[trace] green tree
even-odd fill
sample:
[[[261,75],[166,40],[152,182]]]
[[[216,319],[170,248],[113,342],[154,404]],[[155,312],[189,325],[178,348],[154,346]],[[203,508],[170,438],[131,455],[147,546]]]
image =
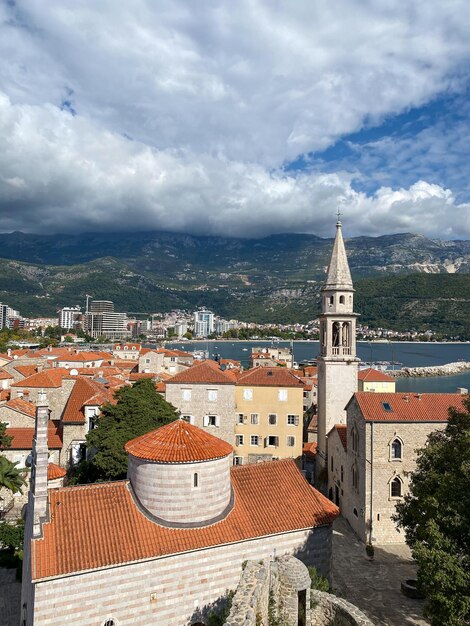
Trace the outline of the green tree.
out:
[[[24,523],[21,519],[13,522],[0,521],[0,547],[8,550],[12,552],[22,550],[24,537]]]
[[[395,521],[404,529],[407,542],[418,565],[418,585],[426,595],[425,615],[430,619],[432,626],[462,626],[470,624],[470,395],[464,401],[464,410],[450,409],[448,422],[445,430],[432,433],[428,438],[426,447],[419,451],[416,470],[411,475],[410,493],[397,506]]]
[[[96,427],[87,436],[87,446],[89,450],[96,452],[88,463],[84,478],[90,481],[99,481],[118,480],[126,477],[127,469],[127,455],[124,450],[124,445],[130,440],[168,423],[178,418],[178,414],[175,408],[161,397],[156,391],[154,383],[149,379],[144,379],[137,382],[131,387],[123,387],[116,392],[115,396],[117,400],[116,404],[106,404],[102,409],[102,415],[98,418]]]
[[[9,490],[13,493],[21,492],[26,482],[22,475],[22,472],[16,467],[17,463],[13,463],[3,456],[0,456],[0,487],[3,487]]]
[[[0,450],[10,447],[12,438],[6,435],[6,429],[7,428],[5,423],[0,422]]]

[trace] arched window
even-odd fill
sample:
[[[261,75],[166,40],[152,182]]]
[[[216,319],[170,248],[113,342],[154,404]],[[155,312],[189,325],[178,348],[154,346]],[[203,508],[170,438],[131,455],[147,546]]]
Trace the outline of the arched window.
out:
[[[198,473],[194,473],[193,478],[193,485],[194,487],[198,487]]]
[[[342,464],[340,470],[341,482],[345,481],[344,480],[344,470]]]
[[[391,442],[390,447],[390,458],[393,460],[401,460],[402,458],[403,445],[401,440],[398,438],[396,438]]]
[[[111,618],[112,619],[107,619],[103,624],[103,626],[117,626],[117,621]]]
[[[333,347],[337,347],[340,345],[341,339],[341,323],[339,322],[334,322],[332,326],[332,343]]]
[[[332,305],[334,304],[334,296],[330,296],[329,299],[329,304]]]
[[[341,295],[339,299],[339,303],[341,304],[345,304],[345,296],[343,295]]]
[[[356,465],[353,465],[351,471],[352,481],[352,485],[355,490],[358,490],[358,481],[359,476],[358,473],[358,469]]]
[[[352,450],[355,452],[359,451],[358,450],[358,443],[359,439],[357,430],[354,426],[351,430],[351,434]]]
[[[390,496],[393,498],[397,498],[402,496],[402,483],[401,479],[397,476],[390,481]]]

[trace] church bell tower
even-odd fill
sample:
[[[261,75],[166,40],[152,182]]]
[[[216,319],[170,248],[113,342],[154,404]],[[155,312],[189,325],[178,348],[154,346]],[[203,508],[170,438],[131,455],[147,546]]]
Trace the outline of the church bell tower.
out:
[[[320,354],[318,360],[318,443],[316,465],[317,486],[320,487],[325,478],[323,470],[327,467],[328,459],[327,436],[336,423],[346,423],[345,406],[358,388],[358,366],[359,360],[356,355],[356,314],[353,309],[353,298],[354,290],[342,235],[341,224],[338,214],[336,234],[326,280],[321,290],[320,341]]]

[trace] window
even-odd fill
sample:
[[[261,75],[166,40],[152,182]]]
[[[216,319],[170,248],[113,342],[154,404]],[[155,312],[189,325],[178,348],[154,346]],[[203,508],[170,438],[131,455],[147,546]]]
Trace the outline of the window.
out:
[[[269,425],[276,425],[277,421],[277,415],[275,414],[269,414],[268,417],[268,421]]]
[[[182,397],[183,401],[191,401],[191,389],[183,389],[182,392]]]
[[[194,473],[193,478],[193,485],[196,489],[199,486],[198,473]]]
[[[330,296],[329,299],[329,304],[332,305],[334,304],[334,296]]]
[[[258,446],[259,444],[259,436],[257,435],[251,435],[250,440],[250,445],[253,446]]]
[[[401,479],[397,476],[390,483],[390,496],[393,498],[398,498],[402,496],[402,483]]]
[[[208,392],[208,401],[212,402],[216,402],[217,400],[217,394],[218,394],[217,390],[211,389],[209,389]]]
[[[341,482],[345,481],[344,480],[344,470],[342,464],[340,470]]]
[[[297,415],[288,415],[287,418],[287,424],[290,425],[295,425],[295,426],[299,425],[299,416]]]
[[[245,420],[244,419],[245,415],[244,417],[244,414],[239,413],[241,414],[238,414],[238,422],[239,424],[243,424]]]
[[[151,361],[151,359],[147,358],[145,360],[146,365],[147,363],[148,365]]]
[[[287,436],[286,441],[287,446],[290,447],[294,447],[295,445],[295,437],[293,436]]]
[[[358,477],[359,479],[358,472],[358,468],[355,466],[353,466],[352,469],[352,485],[355,490],[358,490]]]
[[[117,626],[117,621],[113,619],[107,619],[103,624],[103,626]]]
[[[358,513],[356,508],[353,509],[353,514],[357,517],[358,517]]]
[[[358,450],[358,433],[356,428],[354,426],[351,431],[352,446],[352,450],[355,452],[359,451]]]
[[[234,459],[233,464],[236,465],[242,465],[243,463],[243,458],[239,456],[234,456]]]
[[[345,296],[343,295],[341,295],[339,299],[339,303],[341,304],[345,304]]]
[[[390,412],[394,411],[393,410],[389,402],[382,402],[382,405],[385,411]]]
[[[395,438],[392,442],[390,448],[390,458],[393,460],[401,460],[402,458],[402,443],[400,439],[399,438]]]
[[[259,415],[256,413],[252,413],[250,417],[251,421],[251,424],[256,425],[259,423]]]
[[[243,394],[244,401],[245,400],[252,400],[253,398],[253,390],[251,389],[244,389]]]
[[[333,473],[334,467],[334,459],[332,455],[330,458],[330,468]]]
[[[236,446],[239,446],[244,445],[244,436],[242,435],[236,435]]]
[[[203,419],[203,424],[204,426],[215,427],[219,427],[220,425],[220,420],[219,416],[211,415],[205,415]]]
[[[193,425],[194,425],[195,421],[195,420],[194,416],[190,415],[181,415],[181,419]]]
[[[287,401],[288,399],[288,393],[287,389],[279,389],[278,392],[278,400],[281,401]]]
[[[279,438],[276,436],[269,436],[265,438],[265,446],[268,447],[278,447],[279,443]]]

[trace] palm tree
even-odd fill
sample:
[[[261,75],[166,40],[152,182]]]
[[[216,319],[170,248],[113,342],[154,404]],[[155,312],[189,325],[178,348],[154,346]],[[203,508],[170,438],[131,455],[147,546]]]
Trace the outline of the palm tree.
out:
[[[6,457],[0,456],[0,487],[4,487],[14,493],[22,492],[22,488],[26,483],[25,479],[24,479],[20,470],[16,467],[17,463],[10,462]]]

